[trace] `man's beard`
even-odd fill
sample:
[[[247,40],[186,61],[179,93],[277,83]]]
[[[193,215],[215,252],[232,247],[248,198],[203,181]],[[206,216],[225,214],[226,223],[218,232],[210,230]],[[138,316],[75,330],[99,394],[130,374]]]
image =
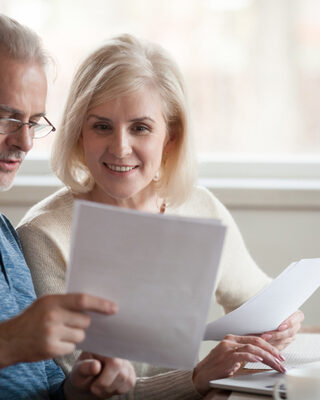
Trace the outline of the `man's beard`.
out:
[[[0,192],[8,190],[12,187],[14,178],[16,172],[8,171],[2,171],[0,168]],[[0,152],[0,160],[5,161],[13,159],[16,160],[21,160],[21,162],[24,160],[26,153],[20,150],[15,150],[17,151],[12,151]],[[6,181],[5,183],[6,179],[5,180],[7,174],[14,174],[11,180],[7,184]],[[2,180],[4,180],[3,184]]]

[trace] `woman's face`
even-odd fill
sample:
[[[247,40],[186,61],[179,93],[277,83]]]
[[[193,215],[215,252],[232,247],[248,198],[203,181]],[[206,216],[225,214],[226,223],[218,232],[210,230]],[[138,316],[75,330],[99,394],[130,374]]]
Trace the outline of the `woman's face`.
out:
[[[96,183],[90,195],[92,200],[114,204],[119,204],[131,200],[137,203],[146,201],[151,192],[150,185],[160,167],[164,147],[168,140],[166,125],[162,112],[162,106],[160,96],[156,91],[149,88],[145,88],[136,92],[102,104],[88,111],[82,129],[82,142],[86,163]]]

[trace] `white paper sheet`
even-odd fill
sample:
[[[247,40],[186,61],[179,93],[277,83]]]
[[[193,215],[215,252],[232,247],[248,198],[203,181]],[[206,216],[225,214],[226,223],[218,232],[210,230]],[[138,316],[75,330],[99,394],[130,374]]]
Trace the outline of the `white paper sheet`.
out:
[[[225,335],[230,334],[244,335],[256,333],[257,334],[276,329],[280,324],[294,312],[317,290],[320,285],[320,258],[314,259],[305,259],[291,264],[275,279],[265,288],[259,293],[237,309],[230,313],[207,325],[205,335],[205,340],[221,340]]]
[[[119,310],[115,316],[104,316],[92,314],[92,323],[86,334],[86,338],[79,347],[84,350],[108,356],[115,356],[172,368],[189,369],[194,366],[204,331],[225,233],[225,228],[217,221],[202,220],[144,213],[82,201],[76,201],[74,209],[74,219],[72,231],[70,264],[68,268],[67,292],[83,292],[107,298],[118,304]]]

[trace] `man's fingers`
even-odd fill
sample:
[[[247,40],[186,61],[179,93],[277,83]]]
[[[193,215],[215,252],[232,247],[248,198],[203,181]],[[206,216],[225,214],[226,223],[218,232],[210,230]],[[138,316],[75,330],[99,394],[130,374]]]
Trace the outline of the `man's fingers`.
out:
[[[100,372],[102,367],[100,361],[92,359],[87,360],[82,360],[77,362],[73,368],[70,376],[72,385],[78,389],[82,390],[87,391],[89,390],[91,385],[95,378]]]
[[[111,386],[119,372],[121,365],[120,366],[121,360],[119,359],[106,357],[104,360],[104,365],[102,370],[99,376],[95,381],[91,389],[93,389],[95,394],[102,391],[103,389],[107,388],[106,392],[110,394],[109,387]]]
[[[74,328],[82,329],[86,329],[90,326],[91,320],[89,315],[79,312],[71,311],[67,310],[69,311],[65,311],[64,319],[63,320],[66,326],[68,326]]]
[[[130,390],[134,386],[136,377],[132,365],[127,361],[121,359],[115,358],[104,358],[104,366],[102,371],[97,378],[93,383],[90,388],[92,392],[97,396],[103,398],[106,396],[113,394],[119,394],[124,393]]]
[[[88,360],[84,360],[78,361],[77,366],[77,373],[83,377],[92,377],[90,378],[97,376],[101,371],[102,367],[101,363],[97,360],[93,359],[86,359]]]
[[[67,342],[77,344],[82,342],[85,338],[85,332],[83,329],[79,329],[65,326],[64,325],[63,330],[60,334],[60,341],[63,342]]]
[[[113,302],[109,300],[90,295],[86,294],[80,294],[77,293],[73,294],[69,294],[63,295],[63,305],[71,310],[78,311],[91,311],[100,313],[105,314],[112,314],[117,313],[118,309],[117,305]]]

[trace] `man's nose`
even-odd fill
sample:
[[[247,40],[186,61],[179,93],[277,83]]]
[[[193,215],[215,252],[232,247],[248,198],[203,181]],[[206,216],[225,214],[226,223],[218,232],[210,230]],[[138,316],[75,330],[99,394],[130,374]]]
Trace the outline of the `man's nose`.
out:
[[[32,148],[33,144],[33,139],[34,135],[33,131],[33,127],[29,127],[28,125],[23,125],[19,130],[9,135],[8,134],[7,141],[8,145],[22,151],[26,153]]]

